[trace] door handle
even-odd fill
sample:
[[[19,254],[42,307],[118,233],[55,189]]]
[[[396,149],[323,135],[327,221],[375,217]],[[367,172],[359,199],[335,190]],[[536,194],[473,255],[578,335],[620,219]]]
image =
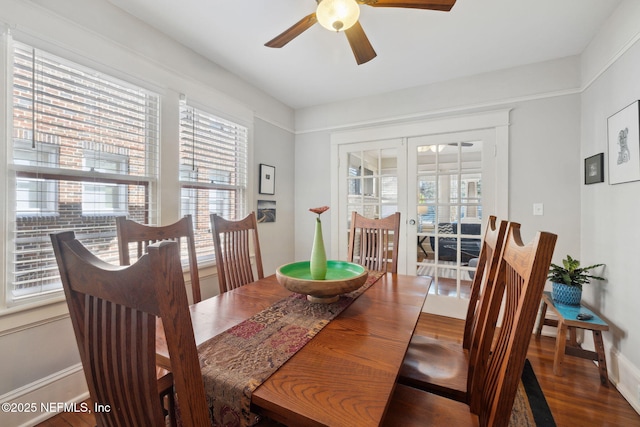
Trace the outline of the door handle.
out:
[[[412,218],[409,222],[410,225],[415,225],[416,223],[417,222],[413,219]]]

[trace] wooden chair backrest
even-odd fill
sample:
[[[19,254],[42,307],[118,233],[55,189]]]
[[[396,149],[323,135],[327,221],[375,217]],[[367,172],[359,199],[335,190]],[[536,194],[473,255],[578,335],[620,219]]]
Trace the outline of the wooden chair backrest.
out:
[[[485,232],[477,266],[474,276],[472,284],[469,304],[467,309],[463,339],[463,348],[470,350],[472,346],[472,339],[477,336],[476,332],[486,316],[487,307],[489,298],[485,298],[493,283],[497,270],[506,233],[507,225],[507,221],[502,221],[497,225],[497,218],[493,215],[489,217]]]
[[[202,301],[196,250],[193,225],[191,215],[187,215],[178,221],[172,224],[161,226],[151,226],[121,217],[116,217],[119,255],[121,265],[131,265],[130,252],[130,243],[136,243],[136,260],[145,254],[148,246],[154,243],[167,240],[181,242],[181,239],[186,239],[189,263],[189,271],[192,291],[193,303]]]
[[[258,280],[264,278],[263,268],[255,212],[251,213],[241,220],[227,220],[216,214],[210,215],[217,266],[220,294],[254,281],[254,273],[251,262],[251,243],[253,247]]]
[[[482,379],[473,383],[470,395],[471,411],[479,415],[481,426],[506,427],[509,422],[510,415],[523,368],[537,313],[544,288],[557,236],[546,232],[538,232],[533,240],[527,244],[522,243],[520,232],[520,224],[510,223],[493,287],[490,291],[489,311],[481,333],[480,350],[476,353],[475,369],[482,371]],[[500,327],[496,330],[495,326],[499,316],[500,308],[504,303],[504,311]],[[491,352],[484,350],[490,348]]]
[[[101,261],[76,239],[73,231],[51,234],[52,242],[91,398],[94,402],[110,406],[113,410],[95,413],[97,426],[166,426],[158,390],[156,371],[156,321],[161,318],[163,324],[182,424],[186,426],[210,425],[208,411],[179,255],[177,242],[163,242],[148,246],[148,252],[131,266],[115,266]]]
[[[397,273],[398,263],[400,216],[400,211],[381,219],[375,219],[367,218],[354,211],[352,213],[348,251],[348,261],[357,263],[371,270],[383,271]]]

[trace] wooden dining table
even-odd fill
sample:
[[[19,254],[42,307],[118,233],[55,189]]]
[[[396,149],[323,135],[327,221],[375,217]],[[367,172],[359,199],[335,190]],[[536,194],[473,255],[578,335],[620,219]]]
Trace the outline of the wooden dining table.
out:
[[[250,404],[255,411],[289,426],[376,426],[381,424],[390,398],[393,392],[401,365],[427,295],[431,278],[387,273],[361,295],[253,392]],[[292,294],[278,283],[274,274],[265,278],[217,296],[202,301],[190,307],[196,344],[199,345],[247,319]],[[170,368],[162,331],[160,327],[157,336],[158,364]]]

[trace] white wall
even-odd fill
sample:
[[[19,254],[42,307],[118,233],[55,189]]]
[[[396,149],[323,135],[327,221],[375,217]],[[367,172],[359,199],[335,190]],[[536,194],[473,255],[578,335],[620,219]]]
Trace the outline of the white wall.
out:
[[[618,388],[640,413],[640,336],[638,310],[640,291],[638,284],[638,261],[640,253],[640,227],[638,223],[638,211],[640,207],[640,181],[614,185],[610,185],[608,179],[607,118],[631,103],[640,99],[640,33],[638,27],[640,20],[640,1],[626,1],[619,7],[589,46],[582,56],[584,87],[581,102],[581,159],[604,151],[605,155],[605,182],[581,187],[581,261],[588,263],[605,263],[604,276],[608,279],[606,283],[598,283],[584,287],[583,298],[599,311],[610,325],[611,331],[604,333],[605,346],[610,374]],[[637,153],[640,148],[639,142],[635,141],[630,146]]]
[[[311,208],[331,205],[330,177],[330,146],[329,142],[330,134],[326,132],[314,132],[296,136],[295,149],[295,194],[294,198],[295,224],[295,261],[309,260],[314,235],[316,215],[308,211]],[[322,216],[324,244],[327,249],[331,247],[330,231],[331,227],[331,216],[328,212]]]
[[[249,209],[255,210],[258,199],[266,198],[277,202],[278,215],[276,223],[259,225],[265,274],[273,273],[276,267],[293,259],[293,180],[294,159],[293,110],[212,63],[117,9],[105,0],[52,0],[30,2],[15,0],[2,0],[0,11],[0,34],[8,27],[16,39],[35,44],[58,55],[143,86],[160,94],[162,105],[162,144],[166,147],[176,141],[178,95],[183,92],[189,99],[218,113],[247,123],[252,130],[253,149],[251,155]],[[78,353],[64,300],[59,298],[57,303],[7,309],[0,304],[0,402],[63,402],[84,397],[86,385],[79,363]],[[257,175],[259,162],[277,167],[276,196],[257,195]],[[10,414],[0,411],[0,425],[27,425],[52,414]],[[204,297],[218,293],[214,269],[206,268],[201,276]],[[175,203],[166,203],[161,213],[162,221],[176,219],[179,214]],[[176,189],[164,186],[160,198],[174,200]],[[163,158],[163,174],[171,173],[171,155]],[[4,267],[0,267],[0,285],[5,288]],[[6,153],[5,137],[0,139],[0,152]],[[0,99],[6,99],[4,82],[0,90]],[[9,239],[3,224],[0,239]]]
[[[254,125],[254,130],[256,137],[254,156],[256,160],[255,165],[257,171],[259,162],[276,167],[275,180],[275,195],[260,195],[256,189],[253,206],[249,209],[256,210],[257,200],[271,200],[276,201],[276,223],[258,224],[259,235],[264,271],[264,275],[274,274],[278,267],[292,261],[294,257],[293,229],[294,217],[294,171],[295,167],[294,156],[294,134],[271,125],[263,120],[257,119]]]
[[[449,81],[341,102],[306,108],[296,110],[295,119],[296,134],[303,134],[311,132],[377,125],[388,122],[397,122],[436,116],[453,115],[476,110],[485,110],[511,103],[550,96],[576,93],[579,89],[580,69],[580,61],[578,57],[569,57],[545,62],[457,79]]]
[[[579,95],[567,95],[519,103],[511,112],[510,138],[509,191],[509,219],[521,223],[523,238],[529,240],[537,230],[543,230],[558,234],[553,260],[559,261],[567,254],[578,255],[579,246],[580,185],[579,138],[580,108]],[[543,203],[544,216],[532,216],[533,203]]]

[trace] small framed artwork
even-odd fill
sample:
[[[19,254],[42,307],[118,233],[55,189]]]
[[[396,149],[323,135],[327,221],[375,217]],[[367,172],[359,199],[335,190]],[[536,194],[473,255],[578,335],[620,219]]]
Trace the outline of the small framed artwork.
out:
[[[259,164],[260,169],[259,174],[260,175],[259,190],[259,194],[274,195],[275,193],[275,168],[276,167],[264,164]]]
[[[600,153],[589,157],[584,160],[584,180],[585,184],[592,184],[597,183],[604,182],[603,170],[604,162],[604,153]]]
[[[276,201],[270,200],[257,200],[257,223],[270,223],[276,221]]]
[[[616,184],[640,180],[640,114],[639,105],[640,101],[636,101],[615,114],[608,118],[607,126],[608,138],[608,162],[609,184]]]

